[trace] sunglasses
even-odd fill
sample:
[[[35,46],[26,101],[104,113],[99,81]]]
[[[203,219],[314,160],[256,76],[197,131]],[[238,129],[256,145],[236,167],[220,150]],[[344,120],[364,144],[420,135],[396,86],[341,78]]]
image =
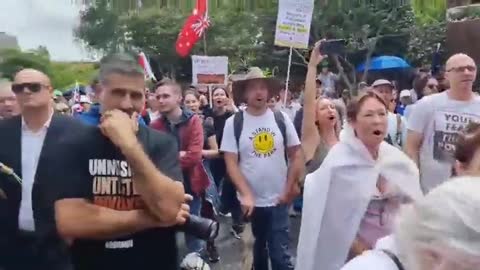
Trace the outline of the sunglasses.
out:
[[[23,83],[19,84],[13,84],[12,87],[12,91],[16,94],[22,93],[23,92],[26,87],[30,92],[35,93],[39,92],[42,88],[43,87],[49,87],[46,85],[44,85],[40,83]]]

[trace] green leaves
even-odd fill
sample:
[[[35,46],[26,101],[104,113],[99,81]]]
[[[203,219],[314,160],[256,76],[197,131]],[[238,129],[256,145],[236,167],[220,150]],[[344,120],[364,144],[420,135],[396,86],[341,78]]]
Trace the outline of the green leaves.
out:
[[[0,59],[3,59],[0,63],[0,72],[3,77],[13,80],[16,73],[22,69],[27,68],[32,68],[42,71],[50,77],[54,88],[61,89],[74,85],[77,80],[80,83],[87,84],[89,83],[96,71],[95,65],[90,63],[59,63],[51,62],[49,58],[49,54],[45,47],[39,47],[37,50],[23,51],[14,49],[4,50],[0,51]]]

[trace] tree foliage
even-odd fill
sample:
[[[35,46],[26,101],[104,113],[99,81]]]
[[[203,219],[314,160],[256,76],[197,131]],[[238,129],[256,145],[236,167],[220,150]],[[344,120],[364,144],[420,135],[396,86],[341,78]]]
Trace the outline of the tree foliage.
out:
[[[348,46],[346,54],[334,67],[343,69],[346,74],[345,78],[351,88],[355,84],[356,76],[354,67],[376,55],[396,55],[409,58],[413,64],[421,64],[427,62],[437,44],[444,36],[445,24],[437,19],[437,12],[444,7],[423,5],[420,0],[413,1],[413,5],[407,5],[405,0],[348,0],[336,1],[316,0],[311,28],[310,44],[321,38],[346,38]],[[155,65],[164,74],[189,79],[191,68],[190,58],[181,59],[176,56],[174,48],[175,41],[186,17],[191,11],[193,1],[141,1],[141,7],[135,6],[132,1],[116,1],[116,5],[121,5],[128,10],[120,10],[112,7],[112,0],[91,0],[97,4],[89,6],[82,15],[82,22],[77,32],[77,37],[91,48],[105,52],[123,50],[144,51],[155,60]],[[212,25],[207,32],[205,44],[202,39],[194,49],[193,54],[224,55],[229,57],[231,71],[235,72],[253,65],[278,71],[277,75],[285,75],[288,57],[288,48],[280,48],[273,45],[278,1],[237,1],[209,0]],[[309,51],[295,50],[292,59],[292,76],[299,74],[303,79]]]
[[[52,72],[49,57],[45,55],[43,49],[41,52],[33,51],[29,51],[23,52],[19,50],[15,49],[8,49],[0,51],[0,72],[3,77],[13,80],[16,73],[22,69],[26,68],[30,68],[39,70],[43,72],[48,75],[51,75]]]
[[[0,71],[1,77],[5,77],[12,81],[16,73],[22,69],[29,68],[35,69],[43,72],[50,77],[53,87],[57,89],[63,89],[73,85],[77,82],[85,84],[89,83],[95,73],[97,68],[95,64],[87,63],[59,63],[50,61],[48,50],[44,47],[39,47],[37,50],[23,51],[11,49],[0,51]]]

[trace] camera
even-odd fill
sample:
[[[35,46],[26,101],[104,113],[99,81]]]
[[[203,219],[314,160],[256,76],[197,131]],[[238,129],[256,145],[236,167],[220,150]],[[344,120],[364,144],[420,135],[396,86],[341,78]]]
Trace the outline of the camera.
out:
[[[214,240],[218,235],[220,226],[218,222],[210,219],[204,218],[198,216],[190,215],[186,222],[181,226],[179,226],[179,230],[185,233],[196,237],[203,240],[208,241]]]

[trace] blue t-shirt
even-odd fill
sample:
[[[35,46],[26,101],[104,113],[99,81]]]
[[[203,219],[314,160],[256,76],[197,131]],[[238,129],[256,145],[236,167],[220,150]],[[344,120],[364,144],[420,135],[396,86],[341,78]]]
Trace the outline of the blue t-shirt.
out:
[[[96,104],[92,106],[88,112],[81,113],[75,117],[86,124],[96,126],[100,124],[101,115],[100,111],[100,105],[98,104]],[[138,121],[140,125],[146,126],[145,122],[141,116],[140,115]]]

